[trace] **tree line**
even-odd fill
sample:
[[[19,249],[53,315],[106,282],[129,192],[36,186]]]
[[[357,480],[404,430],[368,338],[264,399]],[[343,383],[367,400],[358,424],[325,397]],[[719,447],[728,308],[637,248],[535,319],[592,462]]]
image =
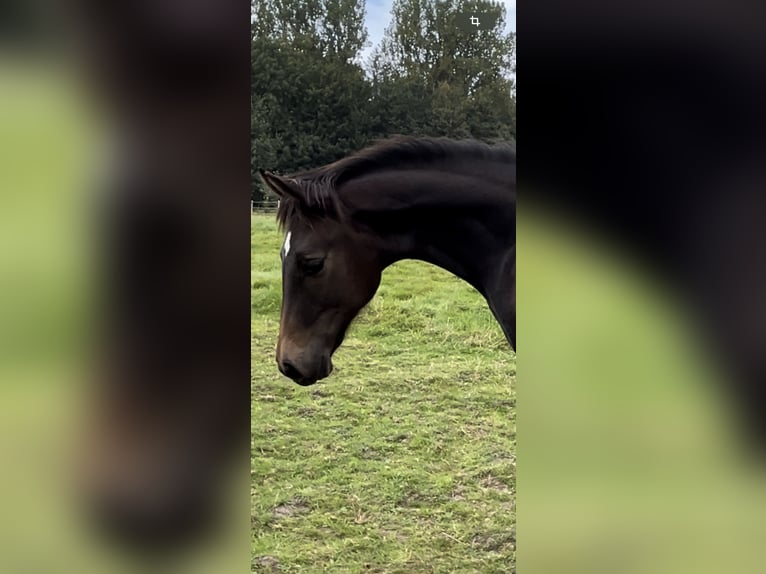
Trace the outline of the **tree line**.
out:
[[[380,43],[364,59],[361,52],[370,45],[364,24],[365,0],[251,0],[251,164],[254,200],[267,197],[256,173],[260,167],[287,174],[332,162],[381,138],[396,134],[440,136],[459,138],[470,137],[489,142],[514,140],[515,136],[515,34],[505,32],[505,6],[488,0],[394,0],[389,24]],[[469,12],[494,15],[495,26],[489,30],[469,31],[459,27],[460,16]]]

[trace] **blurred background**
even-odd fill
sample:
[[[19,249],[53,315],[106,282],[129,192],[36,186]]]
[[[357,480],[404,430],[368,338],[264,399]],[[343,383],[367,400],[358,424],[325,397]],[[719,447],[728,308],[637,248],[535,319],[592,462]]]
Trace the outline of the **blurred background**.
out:
[[[520,6],[517,16],[524,38],[520,66],[522,110],[516,124],[520,140],[518,236],[519,365],[518,394],[518,564],[520,572],[761,572],[764,495],[766,305],[764,210],[766,136],[763,14],[762,9],[724,2],[574,3],[545,0]]]

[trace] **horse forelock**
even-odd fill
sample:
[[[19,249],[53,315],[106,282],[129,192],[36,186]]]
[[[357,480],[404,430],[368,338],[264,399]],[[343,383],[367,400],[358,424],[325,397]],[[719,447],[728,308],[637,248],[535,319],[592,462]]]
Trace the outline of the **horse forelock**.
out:
[[[315,175],[307,175],[292,177],[292,182],[296,185],[301,195],[297,197],[283,197],[280,201],[277,213],[277,219],[280,226],[283,230],[292,226],[296,223],[303,223],[311,226],[314,221],[319,218],[327,218],[340,219],[344,212],[343,207],[336,192],[334,179],[327,174]]]

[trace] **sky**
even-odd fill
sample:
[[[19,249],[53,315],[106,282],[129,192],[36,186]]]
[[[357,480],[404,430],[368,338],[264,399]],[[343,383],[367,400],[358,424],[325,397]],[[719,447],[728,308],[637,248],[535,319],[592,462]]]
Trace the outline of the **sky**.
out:
[[[366,17],[365,22],[369,36],[368,40],[372,43],[372,46],[365,48],[362,54],[362,61],[366,61],[367,57],[372,52],[372,47],[377,45],[382,38],[384,30],[389,23],[391,18],[391,10],[392,0],[366,0]],[[516,32],[516,0],[500,0],[506,5],[507,19],[507,30]]]

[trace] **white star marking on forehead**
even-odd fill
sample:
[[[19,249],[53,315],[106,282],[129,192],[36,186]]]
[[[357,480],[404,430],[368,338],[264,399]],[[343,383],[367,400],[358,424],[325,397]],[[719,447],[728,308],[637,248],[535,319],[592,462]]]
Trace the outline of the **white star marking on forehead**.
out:
[[[291,243],[291,238],[292,232],[288,231],[285,241],[284,246],[284,256],[287,257],[290,251]]]

